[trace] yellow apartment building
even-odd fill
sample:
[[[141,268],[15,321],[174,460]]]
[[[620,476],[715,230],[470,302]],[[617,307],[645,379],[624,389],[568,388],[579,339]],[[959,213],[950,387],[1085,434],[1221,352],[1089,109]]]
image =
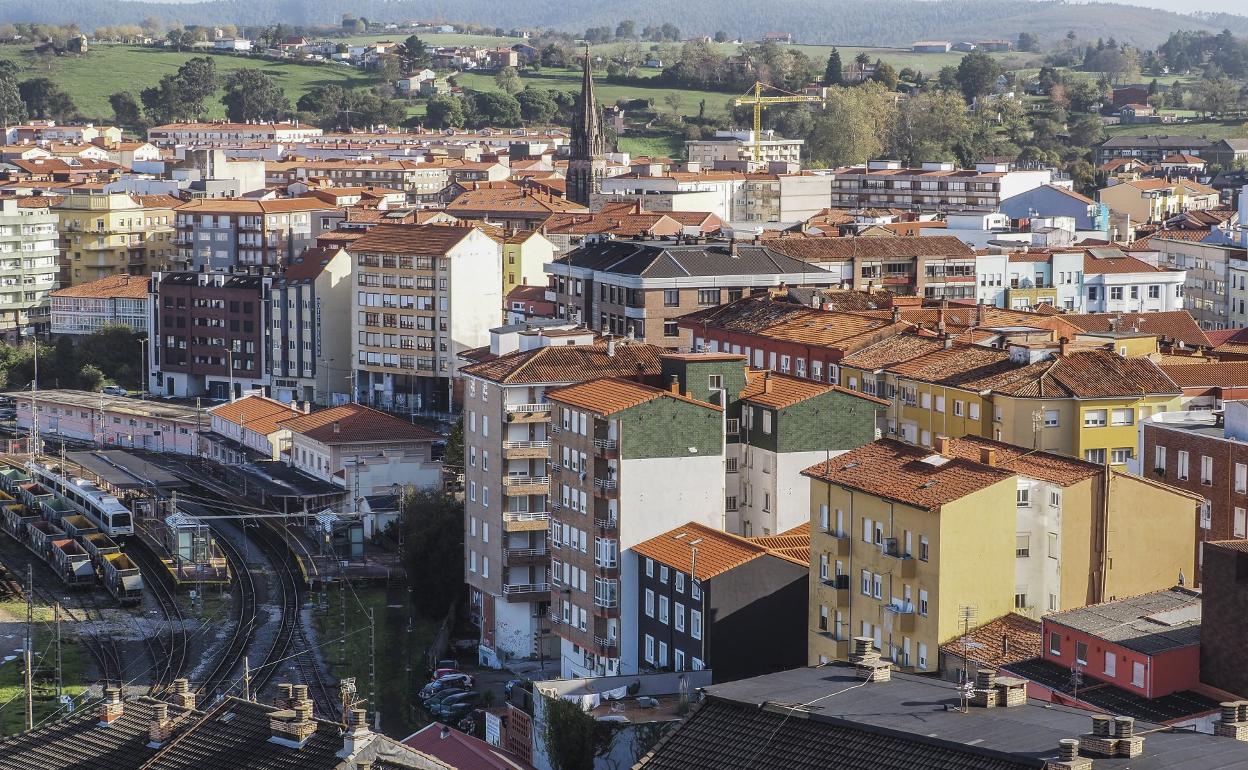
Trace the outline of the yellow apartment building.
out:
[[[126,193],[83,194],[71,193],[53,208],[60,217],[62,286],[88,283],[116,274],[146,275],[163,268],[176,253],[173,209],[182,203],[178,199],[164,195],[137,195]]]
[[[537,230],[519,231],[503,238],[503,277],[502,294],[505,298],[515,287],[521,285],[546,286],[548,282],[543,268],[553,260],[556,254],[557,248],[543,233]]]
[[[960,633],[969,614],[972,627],[978,618],[995,618],[1013,609],[1016,479],[1014,472],[959,458],[945,457],[930,450],[891,439],[881,439],[803,471],[811,481],[811,569],[809,661],[814,664],[847,657],[849,641],[854,635],[871,637],[884,658],[907,670],[936,671],[940,644]]]

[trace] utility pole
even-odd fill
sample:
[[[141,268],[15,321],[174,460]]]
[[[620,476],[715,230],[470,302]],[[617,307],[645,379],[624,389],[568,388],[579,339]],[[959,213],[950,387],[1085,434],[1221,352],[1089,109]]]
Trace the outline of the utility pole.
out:
[[[370,638],[369,683],[369,705],[373,707],[374,721],[374,729],[380,732],[380,721],[381,713],[376,697],[376,647],[375,630],[374,609],[369,607]]]
[[[245,656],[244,661],[244,672],[243,676],[244,696],[244,700],[251,701],[250,684],[251,678],[249,662],[249,656]]]
[[[27,579],[27,601],[26,634],[24,654],[25,667],[24,678],[25,700],[25,725],[27,731],[32,730],[34,725],[33,714],[33,702],[32,653],[33,641],[32,637],[33,629],[33,568],[28,562]]]
[[[347,631],[346,590],[346,577],[343,573],[340,566],[339,596],[340,602],[340,612],[341,624],[339,644],[340,650],[340,659],[344,667],[347,663],[347,647],[346,643]]]
[[[63,694],[63,681],[62,658],[61,635],[61,621],[60,608],[59,601],[54,603],[55,634],[56,662],[56,691],[58,703]]]

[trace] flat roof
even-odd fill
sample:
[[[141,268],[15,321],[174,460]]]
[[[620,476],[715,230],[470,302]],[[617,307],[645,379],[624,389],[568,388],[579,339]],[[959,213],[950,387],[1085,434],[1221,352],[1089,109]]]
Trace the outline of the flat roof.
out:
[[[96,450],[66,453],[66,459],[102,479],[112,487],[123,490],[148,489],[154,486],[158,489],[182,488],[189,485],[185,481],[143,458],[121,450]]]
[[[113,396],[101,393],[68,389],[41,389],[32,396],[41,404],[66,405],[86,410],[114,412],[152,419],[158,419],[181,422],[196,423],[198,410],[192,407],[161,401],[119,396]],[[20,401],[31,401],[32,395],[31,391],[6,392],[6,395]]]

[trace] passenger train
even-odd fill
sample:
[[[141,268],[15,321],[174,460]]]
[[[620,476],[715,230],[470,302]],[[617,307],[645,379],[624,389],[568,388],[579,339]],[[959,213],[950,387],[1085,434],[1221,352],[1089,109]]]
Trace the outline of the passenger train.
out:
[[[132,515],[128,508],[115,497],[86,479],[62,475],[58,469],[33,461],[25,465],[31,477],[61,496],[80,513],[88,518],[99,530],[115,540],[119,540],[134,536],[134,527]]]

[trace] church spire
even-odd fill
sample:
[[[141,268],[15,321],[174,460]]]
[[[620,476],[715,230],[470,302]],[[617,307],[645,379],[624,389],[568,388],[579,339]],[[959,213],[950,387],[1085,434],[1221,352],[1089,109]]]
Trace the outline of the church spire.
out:
[[[577,106],[577,113],[572,127],[571,158],[575,160],[592,160],[601,157],[605,151],[605,141],[603,131],[601,114],[595,96],[592,74],[590,50],[588,44],[585,49],[581,92]]]

